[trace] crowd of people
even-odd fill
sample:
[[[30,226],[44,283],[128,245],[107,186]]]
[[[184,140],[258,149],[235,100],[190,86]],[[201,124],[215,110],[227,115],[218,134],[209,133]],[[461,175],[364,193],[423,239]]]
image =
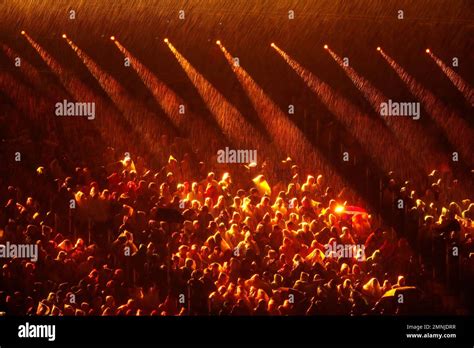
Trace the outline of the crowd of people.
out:
[[[179,160],[172,156],[160,170],[148,169],[140,158],[125,157],[109,148],[104,157],[118,160],[96,168],[67,166],[57,159],[29,174],[34,187],[26,191],[18,184],[1,185],[0,243],[35,244],[39,253],[37,262],[20,258],[0,259],[0,311],[7,315],[259,315],[345,315],[443,313],[448,310],[432,285],[436,282],[450,285],[449,289],[465,310],[472,310],[472,298],[474,261],[474,205],[459,188],[437,171],[430,173],[426,190],[418,192],[409,182],[399,183],[389,175],[381,193],[382,210],[391,211],[399,226],[390,227],[379,217],[327,186],[323,175],[305,173],[289,158],[282,162],[282,180],[274,184],[255,168],[247,168],[235,175],[224,166],[220,172],[208,171],[205,162],[196,163],[185,154]]]

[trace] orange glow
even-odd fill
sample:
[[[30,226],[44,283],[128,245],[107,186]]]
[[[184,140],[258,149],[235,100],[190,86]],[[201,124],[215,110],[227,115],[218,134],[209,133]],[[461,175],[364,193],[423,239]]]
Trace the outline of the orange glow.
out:
[[[379,47],[381,46],[377,47],[377,51],[381,51],[381,47]]]
[[[109,38],[113,41],[115,41],[115,36],[112,36]]]
[[[25,35],[25,31],[23,29],[21,32],[21,35]]]
[[[221,45],[221,41],[219,40],[217,40],[216,43],[217,45]]]
[[[338,205],[337,207],[336,205],[335,212],[339,214],[344,212],[345,211],[345,207],[341,205]]]
[[[328,45],[326,43],[324,46],[324,49],[328,50],[326,49],[328,49]]]
[[[165,38],[164,41],[165,43],[169,43],[169,42],[168,38]]]
[[[66,36],[68,35],[64,34],[63,33],[62,38],[66,39],[68,37]]]
[[[428,47],[425,51],[427,52],[425,53],[430,53],[431,52],[429,48]]]

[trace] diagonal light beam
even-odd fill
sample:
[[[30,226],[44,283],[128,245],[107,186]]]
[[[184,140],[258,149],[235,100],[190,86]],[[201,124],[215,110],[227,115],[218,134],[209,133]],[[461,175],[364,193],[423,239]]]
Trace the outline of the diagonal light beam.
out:
[[[301,163],[303,163],[307,170],[312,170],[316,169],[323,172],[328,178],[328,181],[332,186],[340,188],[347,185],[344,179],[338,175],[335,171],[322,157],[318,150],[314,148],[302,132],[281,110],[266,94],[263,90],[241,66],[234,64],[234,58],[219,41],[218,44],[225,57],[244,89],[258,115],[279,148]]]
[[[130,60],[130,65],[138,75],[142,81],[152,94],[156,100],[175,127],[185,132],[193,142],[198,144],[201,153],[210,153],[216,150],[210,148],[209,139],[214,138],[218,139],[219,143],[223,143],[218,129],[198,116],[186,110],[187,108],[183,99],[176,94],[173,90],[160,80],[156,76],[116,39],[113,39],[114,43],[121,53]],[[180,108],[184,108],[185,112],[180,112]]]
[[[169,136],[174,134],[169,131],[169,126],[165,124],[162,120],[153,113],[149,111],[139,103],[131,98],[126,91],[117,80],[107,73],[90,57],[83,51],[70,39],[65,37],[69,45],[82,61],[90,72],[127,120],[145,140],[145,141],[154,152],[159,153],[163,152],[161,144],[157,141],[161,135],[165,135]]]
[[[430,56],[454,85],[461,93],[464,97],[470,104],[470,105],[474,107],[474,89],[458,74],[450,67],[447,65],[429,49],[426,49],[426,53]]]
[[[453,111],[449,109],[444,105],[428,90],[418,82],[384,51],[380,50],[379,52],[389,65],[393,69],[408,88],[411,93],[423,103],[425,109],[430,115],[433,120],[443,131],[451,145],[459,152],[465,163],[469,166],[474,166],[474,156],[472,156],[472,150],[474,147],[474,130]]]
[[[448,165],[449,161],[447,155],[442,153],[442,151],[432,138],[427,135],[424,129],[419,122],[415,122],[411,119],[401,118],[384,117],[383,119],[388,126],[399,140],[393,139],[391,135],[384,132],[380,129],[375,129],[371,130],[374,134],[387,136],[387,141],[396,142],[406,151],[415,163],[419,163],[426,172],[430,172],[436,167]],[[345,64],[340,56],[333,51],[329,47],[325,46],[327,50],[335,61],[343,68],[346,74],[357,88],[369,102],[376,113],[380,116],[380,108],[382,103],[387,102],[388,98],[369,81],[355,71],[352,67]],[[391,151],[386,152],[391,153]]]
[[[408,174],[414,178],[419,177],[420,173],[406,157],[395,144],[397,143],[390,132],[388,132],[381,122],[377,122],[361,112],[359,109],[335,91],[328,85],[302,66],[285,52],[273,43],[272,46],[320,99],[325,104],[328,109],[348,130],[362,145],[365,150],[380,168],[387,172],[397,169],[396,174],[400,176],[404,176]]]
[[[233,143],[242,148],[247,148],[255,149],[262,154],[265,159],[271,159],[270,163],[266,163],[270,166],[274,165],[278,157],[279,151],[266,141],[258,129],[252,126],[234,106],[201,74],[197,71],[183,55],[171,44],[168,39],[164,40],[191,81],[209,110],[213,115],[217,123],[226,137]]]
[[[141,139],[133,142],[124,142],[125,137],[130,134],[130,129],[125,128],[118,118],[116,110],[112,108],[109,104],[105,102],[103,98],[95,93],[91,89],[75,76],[67,69],[66,69],[41,46],[26,33],[22,33],[30,44],[37,52],[50,69],[57,77],[62,85],[75,100],[84,101],[94,101],[96,104],[96,113],[100,116],[95,118],[94,122],[105,140],[109,144],[115,148],[134,153],[145,153],[144,149],[148,150],[150,146],[143,146]]]

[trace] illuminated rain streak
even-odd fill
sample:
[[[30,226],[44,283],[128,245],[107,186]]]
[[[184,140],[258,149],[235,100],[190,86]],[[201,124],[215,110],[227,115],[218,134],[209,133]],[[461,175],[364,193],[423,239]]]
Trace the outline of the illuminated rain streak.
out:
[[[398,143],[419,163],[421,163],[424,169],[429,172],[437,165],[448,163],[448,157],[439,151],[443,151],[437,147],[432,138],[428,136],[420,123],[412,120],[396,117],[381,117],[399,139]],[[388,98],[379,90],[375,87],[366,79],[360,75],[350,66],[346,66],[341,58],[333,51],[329,47],[325,47],[333,58],[344,70],[346,74],[357,88],[369,102],[376,113],[380,116],[380,107],[382,102],[387,102]]]
[[[38,53],[42,59],[48,66],[52,72],[56,75],[63,86],[71,95],[75,100],[88,101],[94,101],[96,104],[96,114],[100,115],[94,119],[94,125],[96,125],[104,139],[107,139],[108,143],[118,148],[122,141],[124,135],[129,135],[130,131],[120,127],[120,122],[113,121],[117,112],[103,102],[103,98],[99,96],[69,71],[65,69],[40,45],[35,41],[26,33],[22,33],[31,45]],[[134,143],[126,146],[134,147]]]
[[[400,149],[396,144],[397,142],[390,132],[389,133],[382,123],[362,113],[359,109],[336,92],[326,83],[322,81],[309,71],[303,67],[286,53],[274,44],[272,46],[304,81],[311,90],[318,96],[328,109],[353,135],[363,146],[366,151],[384,171],[388,172],[394,170],[397,175],[405,176],[409,175],[414,178],[420,176],[420,172],[415,169],[413,164]]]
[[[20,72],[31,84],[36,91],[10,76],[2,76],[0,79],[0,84],[5,92],[16,105],[23,115],[27,115],[31,119],[36,119],[41,121],[36,123],[36,127],[45,129],[47,134],[54,137],[55,131],[57,125],[54,112],[54,104],[58,101],[64,98],[69,98],[65,92],[57,85],[51,83],[45,88],[44,80],[41,76],[40,72],[25,59],[22,59]],[[61,126],[65,133],[72,132],[76,133],[77,122],[63,122]],[[8,57],[17,56],[15,52],[7,46],[2,46]],[[55,140],[48,137],[47,142],[57,144]],[[42,96],[38,95],[37,91],[42,91]],[[28,100],[27,104],[24,100]]]
[[[34,133],[42,136],[41,141],[41,151],[47,148],[55,148],[59,145],[68,140],[68,134],[76,134],[78,122],[63,122],[60,127],[64,133],[58,134],[58,121],[54,114],[54,102],[46,97],[41,96],[28,85],[21,82],[16,78],[9,74],[0,74],[0,88],[12,101],[16,105],[16,109],[19,111],[19,115],[9,111],[9,117],[21,118],[23,122],[30,126],[34,124]],[[29,140],[28,130],[28,126],[25,125],[25,137]],[[63,149],[67,148],[70,144],[68,143],[63,145]],[[23,135],[18,133],[16,138],[20,139]],[[84,121],[81,125],[87,124],[87,120]],[[19,122],[16,118],[14,122]]]
[[[63,68],[46,50],[25,33],[24,35],[32,46],[38,53],[42,59],[48,66],[51,70],[59,79],[64,88],[77,100],[89,100],[91,101],[97,99],[97,98],[89,89],[84,83],[72,75],[72,73]],[[39,72],[32,72],[32,76],[38,76]]]
[[[38,53],[42,59],[48,66],[59,78],[64,87],[69,90],[74,89],[73,87],[79,87],[76,85],[79,81],[79,80],[70,76],[70,74],[67,74],[61,65],[41,46],[35,41],[26,33],[23,31],[22,33],[30,44]]]
[[[3,74],[0,80],[4,90],[16,104],[20,110],[28,115],[37,117],[47,109],[47,104],[43,99],[37,98],[31,89],[25,85],[14,81],[14,77],[9,74]],[[41,86],[41,78],[38,71],[34,68],[24,59],[22,59],[21,66],[21,71],[25,72],[24,76],[31,77],[32,84],[36,87],[40,87],[42,91],[45,86]],[[2,48],[6,55],[12,60],[19,55],[6,45],[2,45]],[[24,103],[23,100],[25,100],[28,99],[30,103]],[[27,35],[24,31],[22,35]]]
[[[370,84],[370,82],[361,76],[357,74],[353,68],[348,65],[345,65],[342,59],[333,51],[325,44],[325,49],[329,52],[332,57],[345,71],[348,76],[353,82],[354,84],[364,95],[376,112],[379,113],[380,109],[380,104],[388,99],[384,95]]]
[[[112,76],[101,69],[93,60],[68,38],[67,42],[82,61],[103,89],[132,126],[136,129],[137,133],[142,135],[149,146],[157,152],[160,152],[159,137],[164,134],[167,135],[169,127],[162,122],[158,117],[150,112],[144,107],[137,102],[132,100],[128,95],[127,91]]]
[[[25,104],[23,100],[29,99],[28,107],[29,111],[22,110],[26,115],[39,117],[41,115],[43,120],[41,124],[46,124],[49,129],[55,129],[54,109],[51,105],[64,98],[69,98],[68,94],[55,83],[48,83],[45,89],[45,81],[38,69],[29,63],[26,59],[22,58],[20,71],[36,90],[41,91],[44,96],[40,98],[35,97],[36,93],[25,86],[17,83],[6,89],[13,99],[18,98],[17,105],[19,109],[23,109]],[[19,56],[15,51],[6,45],[2,45],[2,49],[11,60]],[[69,131],[75,132],[76,123],[64,122],[62,126],[66,133]],[[15,97],[10,94],[14,91],[16,91]],[[26,36],[26,33],[22,34]]]
[[[95,100],[91,95],[86,93],[87,87],[79,80],[66,71],[45,49],[29,36],[26,32],[22,31],[22,34],[30,44],[38,53],[42,59],[48,66],[50,69],[59,79],[64,88],[77,100]],[[34,85],[44,90],[44,85],[42,85],[41,77],[39,71],[26,61],[22,61],[22,71],[24,71],[25,76],[31,80]],[[63,93],[58,89],[56,89],[57,94],[53,97],[60,97]],[[101,120],[98,120],[98,125],[105,121]],[[53,110],[50,111],[53,115]],[[52,93],[49,90],[48,93]]]
[[[22,113],[33,119],[39,120],[39,117],[47,113],[53,114],[53,108],[44,99],[34,96],[36,95],[32,89],[26,85],[17,81],[10,73],[2,73],[0,76],[0,86],[6,95],[8,95]],[[41,120],[40,124],[50,120]],[[28,102],[24,103],[26,99]]]
[[[405,84],[414,96],[423,103],[425,109],[431,116],[434,121],[445,133],[448,140],[451,144],[461,155],[468,165],[474,165],[474,156],[471,154],[474,147],[474,131],[453,111],[444,106],[434,95],[420,84],[389,56],[384,51],[380,51],[381,54],[391,67]]]
[[[32,121],[32,113],[22,111],[26,106],[25,100],[32,95],[29,90],[27,95],[22,94],[20,85],[24,86],[15,76],[0,71],[0,90],[3,86],[7,86],[5,90],[6,93],[16,105],[6,105],[1,108],[0,113],[5,113],[8,117],[8,126],[5,122],[1,124],[2,131],[8,131],[11,126],[15,127],[16,131],[6,138],[2,138],[2,157],[11,151],[18,151],[22,154],[22,149],[30,148],[28,156],[34,161],[36,158],[33,154],[42,153],[55,147],[60,144],[58,135],[54,128],[51,128],[43,121],[38,122]],[[36,183],[32,177],[30,165],[17,165],[10,169],[11,177],[19,180],[23,180],[27,185],[30,184],[32,188]],[[37,144],[32,138],[33,131],[35,135],[43,134],[41,146],[31,147]],[[18,95],[20,99],[20,104],[16,104],[15,99],[12,95]],[[34,111],[35,106],[34,103],[29,103],[28,107]],[[21,145],[20,149],[17,145]]]
[[[24,121],[30,124],[35,123],[35,134],[43,134],[43,142],[44,146],[56,146],[60,144],[62,140],[67,139],[57,135],[57,126],[56,119],[54,115],[54,102],[47,98],[40,96],[28,85],[18,81],[18,79],[7,73],[0,74],[0,89],[12,100]],[[77,133],[77,122],[66,122],[62,124],[62,128],[67,135],[71,132]],[[9,113],[9,117],[19,117],[11,113]],[[24,61],[21,65],[24,66]]]
[[[436,63],[455,86],[463,95],[466,100],[474,107],[474,89],[465,81],[450,67],[445,64],[440,58],[433,54],[432,50],[427,49],[426,51],[428,54]]]
[[[6,81],[10,84],[3,88],[20,110],[31,118],[42,118],[41,124],[46,124],[47,128],[54,129],[54,108],[51,100],[57,101],[64,96],[64,92],[54,84],[50,84],[45,88],[45,82],[38,70],[29,63],[26,59],[22,58],[20,72],[30,81],[34,88],[43,92],[47,96],[44,98],[36,97],[36,93],[27,86],[17,82],[15,82],[13,78],[1,81],[3,86]],[[20,56],[12,49],[5,45],[1,46],[7,56],[11,59]],[[23,31],[21,35],[25,36],[37,51],[41,47],[29,37],[27,33]],[[72,123],[67,123],[62,125],[66,129],[72,129],[76,125]],[[28,103],[23,102],[28,99]]]
[[[19,70],[23,73],[23,75],[29,79],[31,83],[37,90],[41,90],[47,97],[52,98],[57,98],[63,94],[63,91],[54,84],[49,83],[45,89],[45,81],[38,70],[29,63],[26,59],[22,58],[21,62],[21,66]],[[6,45],[2,45],[3,50],[9,59],[13,60],[20,55],[16,52],[10,47]]]
[[[257,113],[261,119],[267,130],[271,135],[275,142],[283,151],[303,164],[308,169],[314,170],[316,168],[326,174],[329,182],[336,187],[347,186],[344,180],[336,174],[334,170],[322,160],[317,150],[310,143],[302,132],[298,128],[279,108],[265,93],[262,89],[240,65],[235,65],[233,57],[225,48],[222,44],[218,43],[226,59],[239,80]]]
[[[145,66],[119,42],[114,38],[114,42],[117,47],[125,57],[129,58],[131,66],[136,72],[145,85],[153,95],[155,99],[169,118],[172,123],[179,129],[185,130],[189,138],[194,139],[201,140],[200,145],[202,151],[212,150],[209,146],[209,141],[210,137],[215,138],[219,138],[218,130],[213,127],[198,116],[188,111],[183,99],[177,95],[174,91],[161,81]],[[186,108],[184,113],[179,113],[181,105]],[[208,133],[208,136],[202,136]]]
[[[265,142],[259,131],[249,124],[237,109],[225,99],[225,97],[188,62],[166,38],[165,41],[172,52],[195,87],[208,108],[215,117],[218,124],[226,136],[234,143],[245,148],[254,148],[259,151],[265,151],[268,146]]]

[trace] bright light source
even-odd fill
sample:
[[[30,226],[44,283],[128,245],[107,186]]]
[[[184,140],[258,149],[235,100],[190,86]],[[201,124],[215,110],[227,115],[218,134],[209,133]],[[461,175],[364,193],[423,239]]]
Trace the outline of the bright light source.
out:
[[[63,33],[62,38],[66,39],[68,37],[66,36],[68,35],[64,34]]]
[[[277,46],[272,42],[270,46],[274,48]]]
[[[115,41],[115,36],[112,36],[111,35],[110,40]]]
[[[431,52],[429,48],[427,48],[426,51],[426,53],[430,53]]]
[[[328,45],[326,43],[324,46],[324,49],[328,50],[326,49],[328,49]]]
[[[217,40],[216,43],[217,45],[221,45],[221,41],[219,40]]]
[[[381,47],[379,47],[381,46],[377,47],[377,51],[381,51]]]
[[[169,42],[168,38],[165,38],[164,41],[165,43],[169,43]]]
[[[337,205],[339,206],[336,206],[335,211],[336,213],[340,213],[339,214],[344,212],[345,211],[345,207],[341,205]]]
[[[21,32],[21,35],[25,35],[25,31],[23,29]]]

